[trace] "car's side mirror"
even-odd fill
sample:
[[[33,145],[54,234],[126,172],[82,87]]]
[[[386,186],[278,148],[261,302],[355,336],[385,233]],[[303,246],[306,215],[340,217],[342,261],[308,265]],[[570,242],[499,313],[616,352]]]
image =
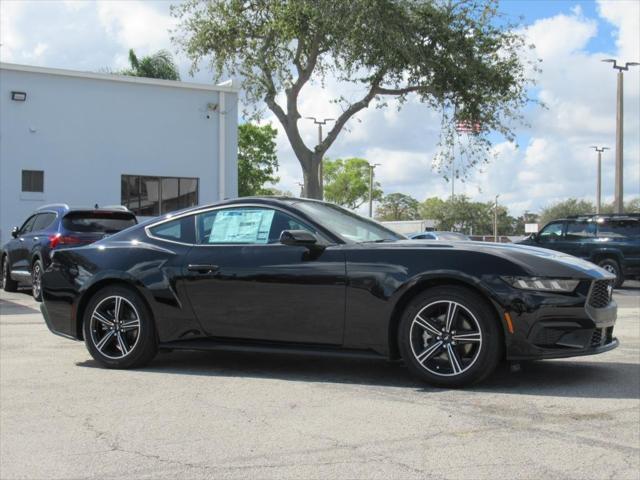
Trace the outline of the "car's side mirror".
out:
[[[17,238],[19,234],[19,227],[15,226],[17,227],[13,227],[11,231],[11,235],[13,238]]]
[[[538,233],[532,233],[531,236],[531,240],[539,244],[540,238]]]
[[[285,230],[281,232],[280,239],[280,243],[285,245],[292,246],[303,246],[310,247],[316,245],[318,241],[317,237],[312,233],[306,230]]]

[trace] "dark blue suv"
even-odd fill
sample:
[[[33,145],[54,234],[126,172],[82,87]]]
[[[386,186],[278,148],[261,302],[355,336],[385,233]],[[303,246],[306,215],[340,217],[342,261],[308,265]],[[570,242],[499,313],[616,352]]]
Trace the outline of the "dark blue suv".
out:
[[[550,222],[537,234],[533,234],[523,241],[518,243],[553,249],[573,255],[593,262],[616,276],[615,287],[621,286],[626,279],[640,278],[640,214],[607,214],[572,216]]]
[[[137,224],[136,216],[123,206],[90,209],[72,208],[64,204],[54,204],[40,207],[27,219],[21,227],[14,227],[11,233],[13,238],[0,249],[2,289],[6,291],[16,291],[20,284],[31,285],[34,299],[41,301],[41,277],[51,260],[51,252],[57,249],[80,246],[88,244]]]

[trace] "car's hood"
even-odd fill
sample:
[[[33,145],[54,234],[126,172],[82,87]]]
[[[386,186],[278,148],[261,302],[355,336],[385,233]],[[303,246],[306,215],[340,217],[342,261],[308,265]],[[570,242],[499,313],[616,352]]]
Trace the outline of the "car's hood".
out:
[[[547,249],[517,244],[499,244],[487,242],[469,241],[449,242],[429,240],[403,240],[394,242],[360,244],[373,248],[385,248],[437,250],[451,250],[477,252],[502,258],[517,264],[531,275],[549,277],[574,278],[613,279],[614,275],[592,263],[564,253]]]

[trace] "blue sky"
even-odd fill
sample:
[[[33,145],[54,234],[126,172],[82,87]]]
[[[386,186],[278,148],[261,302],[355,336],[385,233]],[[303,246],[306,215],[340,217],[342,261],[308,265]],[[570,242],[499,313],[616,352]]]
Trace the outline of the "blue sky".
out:
[[[535,54],[543,60],[543,70],[531,95],[546,102],[548,109],[528,108],[526,114],[530,127],[518,127],[518,148],[496,136],[494,148],[498,158],[480,171],[469,172],[467,181],[456,184],[456,193],[464,193],[476,200],[488,200],[498,193],[514,215],[526,210],[536,211],[552,202],[571,196],[593,200],[595,185],[595,155],[587,147],[595,143],[613,146],[615,131],[615,75],[609,66],[598,62],[604,57],[616,57],[628,61],[640,61],[640,2],[636,0],[567,1],[561,0],[508,0],[501,2],[501,9],[536,46]],[[167,31],[175,25],[169,14],[170,1],[2,0],[0,4],[0,61],[93,71],[126,67],[127,51],[131,46],[141,55],[165,48],[175,51]],[[451,187],[432,167],[439,125],[436,114],[412,99],[400,112],[393,108],[363,111],[340,136],[328,154],[331,158],[360,156],[381,165],[377,170],[377,177],[386,193],[404,192],[421,200],[430,196],[448,196]],[[640,195],[640,68],[627,74],[625,85],[625,191],[627,197]],[[303,90],[300,109],[303,114],[332,117],[339,113],[330,101],[343,87],[330,80],[325,87],[311,85]],[[298,194],[301,171],[281,130],[278,145],[281,164],[279,188]],[[605,201],[611,201],[613,194],[613,152],[604,157],[603,192]],[[176,54],[185,81],[211,82],[213,76],[204,68],[193,78],[188,76],[189,62],[184,56]],[[303,122],[300,129],[310,146],[318,133],[312,124]],[[278,122],[268,114],[264,121]]]

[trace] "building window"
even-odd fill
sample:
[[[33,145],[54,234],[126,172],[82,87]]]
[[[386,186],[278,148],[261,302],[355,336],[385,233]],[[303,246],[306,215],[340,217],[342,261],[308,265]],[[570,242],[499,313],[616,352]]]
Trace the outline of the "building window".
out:
[[[121,203],[137,215],[142,216],[154,216],[193,206],[198,204],[199,178],[158,177],[153,176],[121,175]]]
[[[36,170],[22,170],[22,192],[44,192],[44,171]]]

